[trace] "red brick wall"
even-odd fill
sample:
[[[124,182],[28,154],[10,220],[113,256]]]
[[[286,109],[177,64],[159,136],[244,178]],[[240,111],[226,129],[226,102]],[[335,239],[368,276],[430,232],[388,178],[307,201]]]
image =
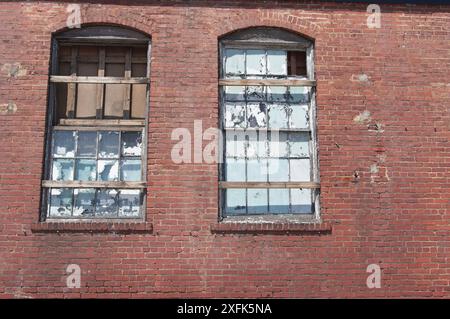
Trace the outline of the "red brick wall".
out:
[[[153,233],[73,232],[32,233],[31,226],[38,221],[43,155],[51,33],[65,28],[67,3],[0,2],[0,247],[0,297],[11,297],[377,297],[450,297],[450,113],[449,71],[450,67],[450,6],[382,5],[381,29],[369,29],[366,25],[366,4],[288,3],[266,4],[262,1],[203,1],[162,5],[151,1],[136,1],[129,5],[115,5],[118,1],[82,5],[82,23],[112,23],[135,28],[152,35],[152,63],[148,177],[149,181],[147,219],[153,226]],[[172,129],[180,127],[193,128],[193,121],[201,118],[204,127],[216,127],[218,120],[218,37],[233,30],[251,26],[276,26],[299,32],[315,39],[319,144],[322,191],[321,202],[323,221],[332,224],[332,233],[321,234],[310,232],[299,233],[217,234],[211,232],[210,225],[216,223],[218,214],[217,166],[208,164],[175,165],[170,157]],[[382,267],[382,288],[368,290],[366,267],[374,263]],[[82,289],[66,288],[67,264],[80,264]],[[356,118],[367,109],[370,118]],[[14,76],[7,72],[17,66]]]

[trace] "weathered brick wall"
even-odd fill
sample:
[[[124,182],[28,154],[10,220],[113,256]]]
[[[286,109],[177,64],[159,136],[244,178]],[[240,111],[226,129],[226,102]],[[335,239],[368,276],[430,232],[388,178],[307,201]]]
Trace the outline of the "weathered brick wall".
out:
[[[366,4],[303,3],[250,1],[190,1],[188,6],[180,2],[134,1],[130,4],[103,0],[101,4],[82,4],[82,23],[112,23],[135,28],[152,35],[151,97],[148,175],[149,180],[147,218],[153,225],[153,233],[62,233],[34,233],[31,228],[38,220],[43,157],[51,33],[65,28],[67,2],[0,2],[0,296],[5,297],[131,297],[433,297],[450,297],[450,112],[450,6],[382,5],[381,29],[368,29]],[[296,31],[315,39],[320,172],[322,187],[321,203],[323,220],[333,225],[331,234],[304,233],[287,235],[270,233],[248,234],[215,234],[209,229],[218,217],[217,166],[208,164],[175,165],[170,159],[172,129],[182,127],[193,129],[194,120],[202,120],[204,128],[218,126],[218,37],[234,30],[252,26],[274,26]],[[66,268],[68,264],[80,264],[82,271],[82,289],[66,288]],[[368,289],[366,267],[374,263],[382,267],[382,289]]]

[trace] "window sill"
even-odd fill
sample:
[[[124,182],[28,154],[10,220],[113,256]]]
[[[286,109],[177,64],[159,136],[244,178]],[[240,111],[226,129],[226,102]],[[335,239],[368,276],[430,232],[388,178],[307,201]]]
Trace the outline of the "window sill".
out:
[[[31,231],[34,233],[119,233],[123,234],[146,233],[152,233],[153,227],[151,223],[141,222],[118,222],[114,221],[110,222],[77,222],[55,221],[47,222],[36,223],[31,226]]]
[[[332,225],[329,223],[320,223],[316,222],[312,223],[286,222],[245,222],[228,221],[211,224],[210,229],[212,233],[223,234],[269,234],[292,235],[316,235],[331,234],[332,230]]]

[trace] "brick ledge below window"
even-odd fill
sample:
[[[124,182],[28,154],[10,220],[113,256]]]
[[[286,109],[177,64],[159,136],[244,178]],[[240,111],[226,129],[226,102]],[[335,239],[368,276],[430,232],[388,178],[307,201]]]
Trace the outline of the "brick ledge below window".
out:
[[[43,222],[32,224],[31,229],[33,233],[121,233],[125,234],[130,233],[152,233],[153,229],[153,225],[151,223],[143,222]]]
[[[244,222],[221,222],[217,223],[214,223],[209,226],[212,233],[224,234],[228,233],[245,234],[297,234],[301,235],[316,234],[331,234],[332,230],[332,225],[329,223],[302,223],[282,222],[278,223],[274,222],[258,222],[254,223]]]

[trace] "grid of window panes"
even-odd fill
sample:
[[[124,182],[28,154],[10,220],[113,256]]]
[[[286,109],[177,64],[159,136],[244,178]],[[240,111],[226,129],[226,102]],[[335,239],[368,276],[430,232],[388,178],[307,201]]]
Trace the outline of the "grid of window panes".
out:
[[[228,182],[308,182],[312,180],[310,109],[311,103],[311,91],[310,87],[290,86],[225,86],[223,90],[222,108],[225,143],[225,160],[223,172],[223,179]],[[224,189],[224,215],[267,214],[308,214],[314,212],[313,201],[314,192],[309,189],[269,188],[234,188]],[[254,50],[224,49],[224,73],[227,79],[276,78],[287,78],[287,51],[277,50]]]
[[[119,181],[134,182],[142,180],[142,131],[108,131],[98,130],[88,131],[54,130],[53,135],[51,166],[51,180],[65,182],[75,181],[86,182],[115,182]],[[89,217],[139,217],[141,209],[143,195],[141,190],[136,189],[74,188],[51,188],[48,193],[48,217],[52,218]]]

